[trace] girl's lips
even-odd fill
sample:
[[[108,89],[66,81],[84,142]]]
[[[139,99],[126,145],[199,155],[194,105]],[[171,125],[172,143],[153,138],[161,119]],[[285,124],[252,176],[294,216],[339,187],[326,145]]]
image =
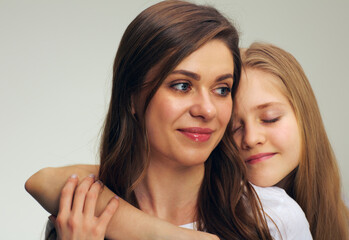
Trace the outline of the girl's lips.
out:
[[[203,142],[208,141],[210,137],[212,134],[213,130],[208,128],[204,128],[192,127],[193,128],[188,128],[178,129],[178,131],[190,139],[196,142]]]
[[[249,157],[244,161],[249,164],[254,164],[268,159],[274,156],[277,153],[262,153],[254,155],[253,155]]]

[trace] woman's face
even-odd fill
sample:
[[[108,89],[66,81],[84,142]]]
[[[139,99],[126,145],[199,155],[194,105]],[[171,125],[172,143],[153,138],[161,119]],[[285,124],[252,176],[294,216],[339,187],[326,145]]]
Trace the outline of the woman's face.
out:
[[[231,111],[226,109],[232,109],[232,100],[230,92],[233,84],[233,74],[234,70],[233,57],[230,51],[222,41],[218,40],[212,40],[204,45],[184,59],[168,76],[163,82],[151,100],[145,114],[146,126],[150,147],[150,158],[152,162],[157,161],[176,167],[187,167],[204,163],[210,154],[220,141],[225,131],[227,125],[231,117]]]
[[[272,74],[256,69],[247,68],[242,74],[240,83],[235,100],[233,117],[234,123],[234,138],[238,146],[243,159],[247,166],[248,177],[249,181],[256,185],[264,187],[276,185],[283,187],[280,181],[284,179],[298,166],[301,152],[301,138],[296,118],[293,109],[286,96],[282,93],[281,80]]]

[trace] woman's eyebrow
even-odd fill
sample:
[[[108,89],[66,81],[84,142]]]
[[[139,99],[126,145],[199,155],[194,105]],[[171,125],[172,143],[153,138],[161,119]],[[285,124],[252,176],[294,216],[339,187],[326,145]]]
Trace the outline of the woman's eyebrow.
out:
[[[185,70],[175,70],[170,74],[181,74],[189,77],[195,80],[200,80],[200,76],[197,74],[196,73]]]
[[[170,74],[181,74],[189,77],[195,80],[200,80],[200,75],[197,74],[193,72],[185,70],[175,70]],[[226,79],[230,78],[234,79],[233,75],[229,73],[218,77],[217,78],[216,80],[217,82],[222,81]]]
[[[228,73],[229,74],[225,74],[223,75],[218,77],[216,81],[218,81],[216,82],[222,81],[226,79],[230,78],[234,80],[234,78],[232,74]]]

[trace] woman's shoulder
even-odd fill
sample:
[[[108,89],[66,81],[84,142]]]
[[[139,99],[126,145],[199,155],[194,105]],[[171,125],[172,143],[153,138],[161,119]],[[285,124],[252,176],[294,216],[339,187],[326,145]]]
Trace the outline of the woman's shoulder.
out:
[[[259,187],[253,185],[254,188],[259,197],[262,204],[263,209],[266,215],[268,225],[270,232],[275,239],[281,239],[285,240],[296,239],[312,239],[311,232],[310,234],[309,224],[303,211],[296,201],[289,196],[284,190],[278,187]]]

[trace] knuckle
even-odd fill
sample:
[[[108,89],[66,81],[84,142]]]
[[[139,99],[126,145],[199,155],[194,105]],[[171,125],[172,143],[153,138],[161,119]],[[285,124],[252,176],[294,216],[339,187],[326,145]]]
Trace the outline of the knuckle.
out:
[[[69,218],[67,224],[68,228],[72,231],[76,230],[78,226],[78,222],[76,218],[72,216],[72,217]]]
[[[100,236],[104,236],[104,228],[102,226],[98,225],[97,225],[92,229],[91,234],[96,237]]]
[[[62,229],[65,224],[65,219],[60,215],[58,215],[56,219],[56,227],[57,227],[61,229]]]

